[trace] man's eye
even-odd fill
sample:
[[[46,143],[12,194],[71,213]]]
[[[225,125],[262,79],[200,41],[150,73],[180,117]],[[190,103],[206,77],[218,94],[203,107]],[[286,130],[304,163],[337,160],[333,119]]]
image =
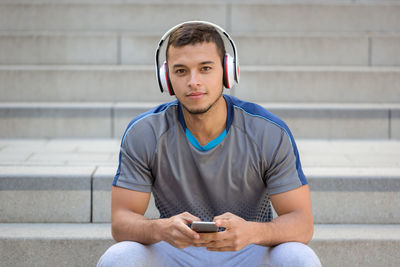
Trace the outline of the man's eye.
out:
[[[176,75],[177,74],[181,74],[185,73],[185,70],[183,69],[179,69],[175,70]]]
[[[203,67],[202,66],[202,71],[207,71],[211,70],[211,67],[207,66]]]

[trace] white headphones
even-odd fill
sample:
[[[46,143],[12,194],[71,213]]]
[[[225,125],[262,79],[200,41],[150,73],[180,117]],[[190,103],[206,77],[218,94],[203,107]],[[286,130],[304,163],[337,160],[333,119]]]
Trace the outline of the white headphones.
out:
[[[223,85],[228,89],[232,88],[239,83],[239,65],[237,52],[235,44],[226,31],[217,25],[209,22],[203,21],[188,21],[177,25],[172,28],[166,32],[160,40],[157,48],[155,54],[155,63],[157,80],[160,88],[161,92],[168,91],[170,95],[175,95],[170,80],[169,75],[168,66],[165,60],[161,66],[159,66],[159,53],[163,43],[168,38],[172,31],[185,24],[192,23],[200,23],[214,27],[219,32],[221,36],[225,36],[229,41],[233,49],[234,56],[233,57],[228,53],[225,54],[223,64]]]

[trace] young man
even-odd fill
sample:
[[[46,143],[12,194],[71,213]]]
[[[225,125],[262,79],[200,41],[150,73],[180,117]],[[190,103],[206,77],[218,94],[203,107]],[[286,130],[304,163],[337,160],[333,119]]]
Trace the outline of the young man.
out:
[[[178,100],[160,106],[134,119],[129,125],[121,142],[120,163],[112,188],[112,231],[114,239],[119,242],[107,250],[97,266],[217,266],[320,266],[319,259],[307,245],[313,234],[313,219],[308,185],[303,173],[295,143],[287,126],[278,118],[259,106],[223,94],[223,86],[230,87],[237,77],[228,77],[237,74],[237,57],[233,41],[231,43],[235,52],[235,58],[226,55],[224,44],[218,26],[204,22],[187,22],[175,27],[167,34],[169,38],[166,53],[167,63],[160,68],[160,87],[175,95]],[[226,230],[214,233],[197,233],[187,225],[199,220],[212,221]],[[143,216],[148,205],[152,191],[162,218],[151,221]],[[279,216],[272,220],[271,202]]]

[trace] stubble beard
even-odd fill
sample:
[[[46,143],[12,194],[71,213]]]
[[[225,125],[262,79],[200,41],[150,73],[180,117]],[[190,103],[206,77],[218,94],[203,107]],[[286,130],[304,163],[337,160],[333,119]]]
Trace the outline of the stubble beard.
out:
[[[198,109],[190,109],[187,107],[181,102],[182,106],[189,114],[194,115],[198,115],[207,113],[215,104],[222,96],[223,92],[223,88],[218,96],[215,101],[208,106],[204,108]]]

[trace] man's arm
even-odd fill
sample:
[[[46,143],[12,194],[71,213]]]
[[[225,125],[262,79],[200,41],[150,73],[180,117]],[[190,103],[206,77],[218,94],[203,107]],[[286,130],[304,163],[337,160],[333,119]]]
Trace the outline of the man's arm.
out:
[[[147,208],[150,198],[150,193],[134,191],[114,186],[112,188],[111,214],[112,230],[113,237],[117,241],[131,240],[147,244],[157,243],[157,238],[149,234],[154,226],[151,221],[147,222],[147,218],[143,216]],[[149,228],[143,232],[142,228]]]
[[[271,222],[260,226],[255,229],[261,237],[254,243],[261,245],[271,246],[290,241],[300,242],[306,244],[312,239],[314,228],[312,210],[309,187],[307,184],[296,189],[286,192],[270,196],[273,207],[279,216]]]
[[[161,241],[165,241],[178,248],[183,248],[192,245],[194,239],[199,238],[198,234],[190,229],[187,224],[200,219],[188,213],[183,213],[167,219],[150,220],[143,216],[147,208],[150,197],[150,193],[135,191],[113,186],[112,191],[112,207],[111,211],[112,231],[113,238],[117,241],[135,241],[147,245],[153,244]]]
[[[214,220],[218,226],[227,228],[224,232],[209,234],[201,234],[200,239],[196,241],[197,246],[206,246],[208,250],[219,251],[234,251],[239,250],[250,244],[256,244],[266,246],[272,246],[287,242],[295,241],[307,244],[311,239],[313,235],[313,220],[309,188],[307,184],[296,189],[271,196],[271,200],[274,207],[279,216],[271,222],[250,222],[230,213],[226,213],[216,217]]]

